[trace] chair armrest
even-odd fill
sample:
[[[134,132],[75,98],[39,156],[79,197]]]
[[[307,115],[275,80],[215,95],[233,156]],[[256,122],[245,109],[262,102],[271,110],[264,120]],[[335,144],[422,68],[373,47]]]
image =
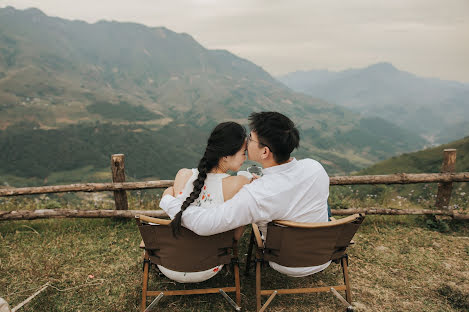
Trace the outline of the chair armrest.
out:
[[[163,225],[169,225],[171,222],[171,220],[155,218],[142,215],[140,215],[139,214],[138,219],[146,222],[158,224]]]
[[[262,249],[264,247],[263,244],[260,232],[258,227],[257,224],[253,223],[252,226],[252,230],[255,236],[256,241],[257,245],[257,247]]]
[[[289,221],[279,220],[274,220],[273,222],[280,225],[299,228],[324,228],[347,223],[352,222],[358,218],[360,217],[364,217],[364,214],[356,214],[340,219],[332,220],[328,222],[306,223]]]

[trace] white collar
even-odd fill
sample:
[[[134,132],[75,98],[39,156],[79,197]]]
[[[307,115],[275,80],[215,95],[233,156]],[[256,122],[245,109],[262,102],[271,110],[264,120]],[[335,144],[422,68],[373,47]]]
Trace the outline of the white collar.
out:
[[[266,175],[278,173],[289,169],[295,166],[296,162],[297,162],[296,158],[293,157],[291,160],[286,163],[280,165],[276,165],[268,168],[263,169],[263,174]]]

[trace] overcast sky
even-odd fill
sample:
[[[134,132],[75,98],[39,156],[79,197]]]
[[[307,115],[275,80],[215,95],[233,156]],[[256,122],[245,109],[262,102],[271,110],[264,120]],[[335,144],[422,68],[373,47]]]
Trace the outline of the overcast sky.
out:
[[[0,7],[10,5],[18,9],[36,7],[48,15],[71,19],[84,20],[91,23],[101,20],[132,21],[150,26],[164,26],[174,31],[188,33],[208,49],[225,49],[262,67],[275,76],[298,70],[322,69],[337,70],[361,67],[384,61],[390,62],[400,69],[422,76],[469,82],[469,0],[269,0],[163,0],[84,0],[76,1],[64,0],[16,1],[0,0]]]

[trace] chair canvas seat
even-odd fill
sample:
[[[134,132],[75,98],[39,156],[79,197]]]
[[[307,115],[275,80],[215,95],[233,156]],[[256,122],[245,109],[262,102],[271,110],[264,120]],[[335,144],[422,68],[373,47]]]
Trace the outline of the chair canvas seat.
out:
[[[174,271],[185,272],[197,272],[207,270],[222,264],[227,264],[231,263],[232,257],[233,239],[234,231],[230,231],[223,233],[210,236],[200,236],[185,228],[181,228],[181,234],[175,239],[169,226],[157,226],[143,223],[139,227],[140,232],[145,244],[145,250],[149,253],[149,257],[152,263],[157,264]]]
[[[143,216],[137,216],[136,221],[143,240],[143,245],[139,246],[144,248],[143,265],[143,278],[141,311],[146,311],[147,297],[157,297],[148,308],[149,309],[155,305],[163,296],[204,294],[215,293],[221,293],[236,310],[240,310],[241,301],[237,245],[237,241],[234,240],[234,230],[210,236],[200,236],[185,228],[181,228],[181,233],[177,238],[173,237],[169,220],[160,219]],[[173,290],[169,291],[163,290],[148,290],[148,285],[149,271],[151,264],[156,264],[161,265],[171,270],[182,272],[197,272],[207,270],[222,264],[229,264],[233,263],[234,279],[234,285],[230,285],[223,287],[200,289],[195,289]],[[227,296],[226,292],[236,292],[236,303]]]
[[[348,223],[332,227],[304,228],[299,228],[279,226],[273,222],[269,222],[267,231],[268,235],[265,243],[264,254],[264,260],[274,262],[286,267],[304,267],[321,265],[331,260],[337,260],[343,256],[351,240],[361,223]]]
[[[345,218],[324,223],[299,223],[287,221],[276,221],[268,223],[267,238],[263,243],[258,228],[254,223],[246,263],[246,275],[249,270],[252,248],[256,244],[256,310],[263,312],[272,301],[277,294],[290,294],[324,292],[331,292],[350,308],[351,304],[351,292],[348,274],[348,257],[346,250],[364,218],[364,214],[356,214]],[[331,260],[341,263],[344,280],[344,284],[324,287],[284,289],[261,289],[261,263],[271,261],[287,267],[304,267],[321,265]],[[265,304],[261,307],[261,295],[270,295]],[[336,290],[345,290],[346,300]]]

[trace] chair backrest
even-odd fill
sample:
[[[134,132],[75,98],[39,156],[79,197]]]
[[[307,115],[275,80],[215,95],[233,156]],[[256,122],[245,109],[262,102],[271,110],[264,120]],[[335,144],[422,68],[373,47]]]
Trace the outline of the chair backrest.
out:
[[[171,227],[168,220],[152,218],[141,216],[136,218],[137,224],[144,242],[146,251],[148,252],[151,262],[161,265],[169,269],[182,272],[194,272],[206,270],[222,264],[226,264],[230,263],[233,256],[234,230],[210,236],[200,236],[182,226],[180,235],[176,238],[172,235]],[[156,222],[150,222],[146,220],[151,220]]]
[[[364,215],[360,214],[356,214],[345,218],[325,223],[300,223],[284,221],[276,221],[268,223],[267,236],[264,252],[264,260],[271,261],[287,267],[303,267],[319,265],[323,264],[330,260],[335,260],[341,258],[344,254],[358,228],[364,219]]]

